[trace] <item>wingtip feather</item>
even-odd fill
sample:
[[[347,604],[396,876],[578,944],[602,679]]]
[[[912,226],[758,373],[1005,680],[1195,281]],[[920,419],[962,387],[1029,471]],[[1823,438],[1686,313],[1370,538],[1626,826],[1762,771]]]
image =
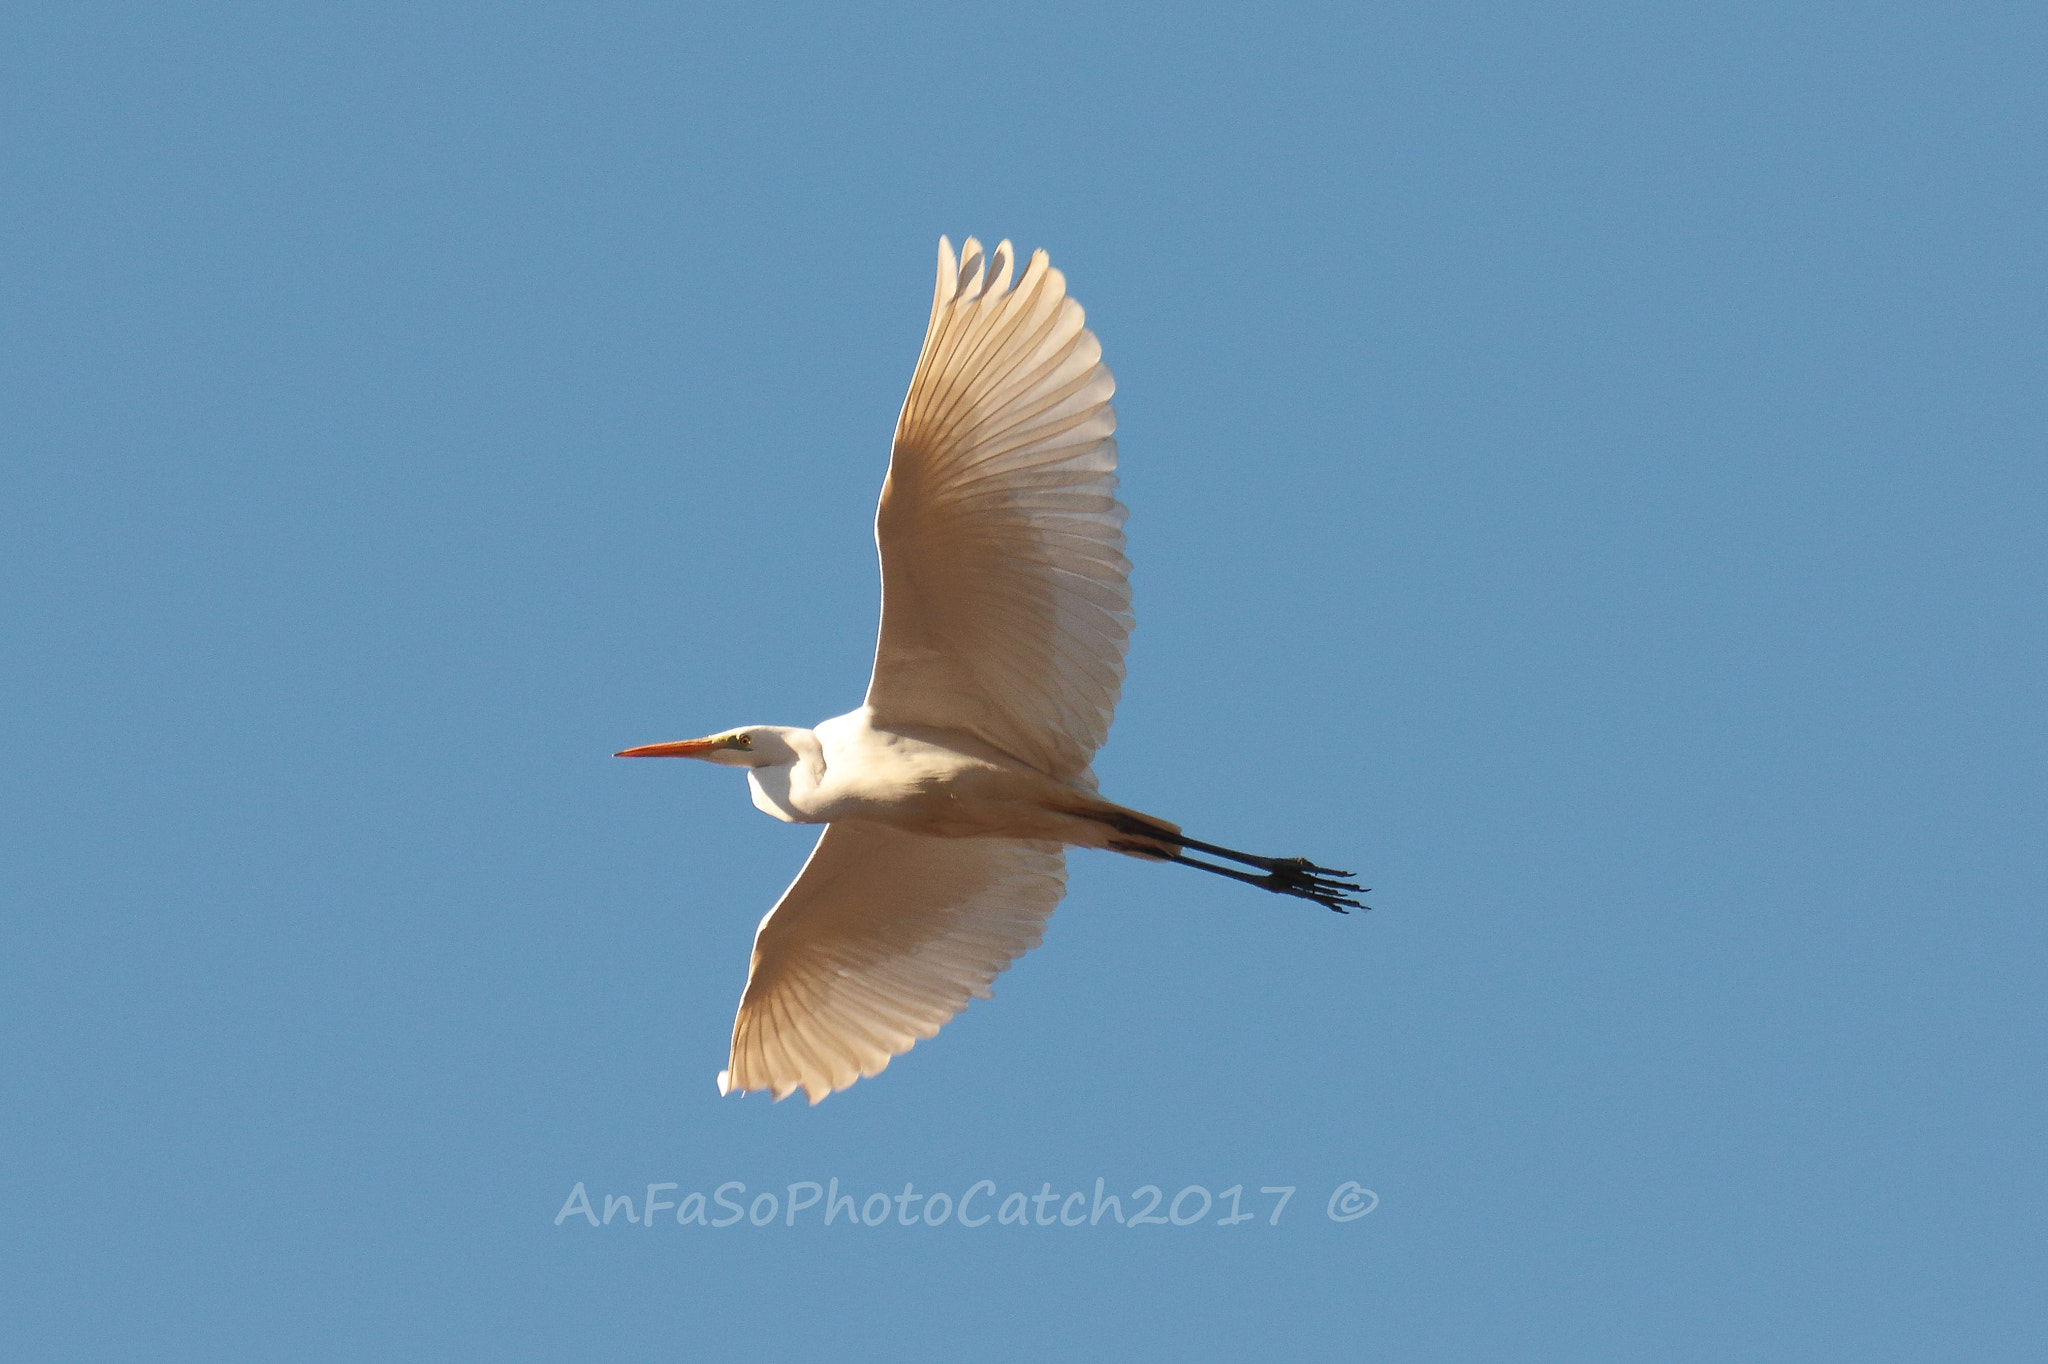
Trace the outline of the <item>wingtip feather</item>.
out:
[[[964,242],[961,250],[957,292],[955,298],[972,298],[980,295],[985,261],[982,245],[977,238],[969,237]]]

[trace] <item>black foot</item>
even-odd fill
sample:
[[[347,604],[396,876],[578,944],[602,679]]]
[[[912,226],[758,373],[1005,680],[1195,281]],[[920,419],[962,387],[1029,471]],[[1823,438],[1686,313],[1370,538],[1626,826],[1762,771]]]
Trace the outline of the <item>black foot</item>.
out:
[[[1348,913],[1351,908],[1368,909],[1356,896],[1369,890],[1348,879],[1352,873],[1319,867],[1303,858],[1274,859],[1274,865],[1265,877],[1254,882],[1273,892],[1292,895],[1314,901],[1336,912]]]
[[[1337,879],[1348,874],[1321,868],[1303,859],[1261,859],[1272,866],[1263,876],[1196,859],[1181,853],[1171,856],[1171,861],[1233,879],[1273,892],[1311,900],[1339,913],[1347,913],[1352,909],[1369,910],[1370,906],[1355,897],[1370,890],[1350,881]]]
[[[1313,900],[1337,912],[1348,912],[1349,908],[1370,909],[1355,897],[1369,890],[1349,880],[1354,874],[1348,871],[1323,867],[1304,858],[1267,858],[1201,842],[1183,836],[1179,840],[1183,847],[1224,857],[1266,871],[1265,877],[1240,877],[1271,891]]]

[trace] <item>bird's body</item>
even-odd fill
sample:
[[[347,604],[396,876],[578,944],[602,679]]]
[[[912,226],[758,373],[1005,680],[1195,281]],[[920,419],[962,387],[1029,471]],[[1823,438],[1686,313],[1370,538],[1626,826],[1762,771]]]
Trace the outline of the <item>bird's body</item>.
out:
[[[885,825],[905,833],[943,838],[1016,837],[1104,849],[1120,835],[1097,816],[1125,812],[1085,790],[1053,779],[968,734],[915,726],[879,727],[865,706],[806,730],[767,726],[746,728],[757,748],[771,734],[796,756],[791,762],[747,768],[755,808],[789,824],[823,824],[852,819]]]
[[[932,320],[899,422],[875,527],[883,568],[883,611],[873,676],[862,707],[807,729],[765,725],[624,751],[620,756],[685,756],[746,769],[755,806],[783,822],[827,826],[800,875],[761,923],[720,1090],[768,1088],[778,1100],[801,1086],[813,1103],[869,1074],[940,1027],[1032,945],[1065,889],[1064,847],[1077,846],[1181,863],[1339,909],[1357,905],[1348,876],[1298,859],[1258,857],[1186,838],[1177,826],[1102,799],[1089,764],[1106,737],[1121,687],[1131,616],[1115,470],[1113,382],[1060,274],[1038,251],[1013,289],[1010,243],[999,244],[986,270],[980,244],[969,238],[958,261],[942,238]],[[1190,850],[1225,858],[1255,872],[1194,859]]]

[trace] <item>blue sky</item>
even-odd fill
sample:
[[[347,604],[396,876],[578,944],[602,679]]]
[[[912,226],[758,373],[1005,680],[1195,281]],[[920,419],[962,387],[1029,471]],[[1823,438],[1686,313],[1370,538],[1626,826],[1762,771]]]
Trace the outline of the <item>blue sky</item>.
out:
[[[1067,1357],[1493,1359],[2023,1359],[2043,1348],[2044,849],[2044,27],[2032,6],[894,8],[59,6],[11,13],[0,36],[0,819],[0,1148],[11,1214],[0,1325],[18,1358]],[[936,1039],[818,1108],[715,1095],[752,929],[811,841],[753,812],[734,773],[608,758],[622,745],[843,712],[864,686],[877,600],[869,524],[943,232],[1051,251],[1116,370],[1138,625],[1104,790],[1212,839],[1360,868],[1376,910],[1347,919],[1175,869],[1080,853],[1046,942]],[[1244,1223],[833,1227],[554,1222],[577,1183],[597,1201],[829,1182],[856,1194],[1095,1191],[1246,1189]],[[1380,1200],[1349,1223],[1326,1212],[1347,1181]]]

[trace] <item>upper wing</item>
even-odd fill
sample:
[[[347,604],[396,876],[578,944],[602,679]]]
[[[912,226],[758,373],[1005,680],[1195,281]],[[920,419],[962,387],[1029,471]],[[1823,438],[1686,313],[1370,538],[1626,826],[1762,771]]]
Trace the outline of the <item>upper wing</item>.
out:
[[[867,703],[882,721],[964,730],[1057,779],[1084,779],[1092,756],[1105,740],[1122,684],[1131,617],[1122,526],[1127,512],[1116,498],[1113,381],[1079,305],[1066,296],[1064,277],[1037,251],[1013,290],[1011,243],[996,248],[993,279],[985,279],[981,247],[971,238],[957,267],[948,241],[941,239],[934,306],[926,339],[899,421],[875,527],[884,576],[882,624]]]
[[[735,1022],[729,1070],[719,1075],[720,1091],[767,1089],[779,1100],[801,1086],[812,1103],[886,1067],[893,1056],[934,1034],[974,997],[986,998],[993,978],[1041,940],[1044,924],[1065,890],[1064,854],[1058,844],[1006,839],[950,839],[911,834],[868,822],[828,824],[801,873],[758,927],[747,986]]]

